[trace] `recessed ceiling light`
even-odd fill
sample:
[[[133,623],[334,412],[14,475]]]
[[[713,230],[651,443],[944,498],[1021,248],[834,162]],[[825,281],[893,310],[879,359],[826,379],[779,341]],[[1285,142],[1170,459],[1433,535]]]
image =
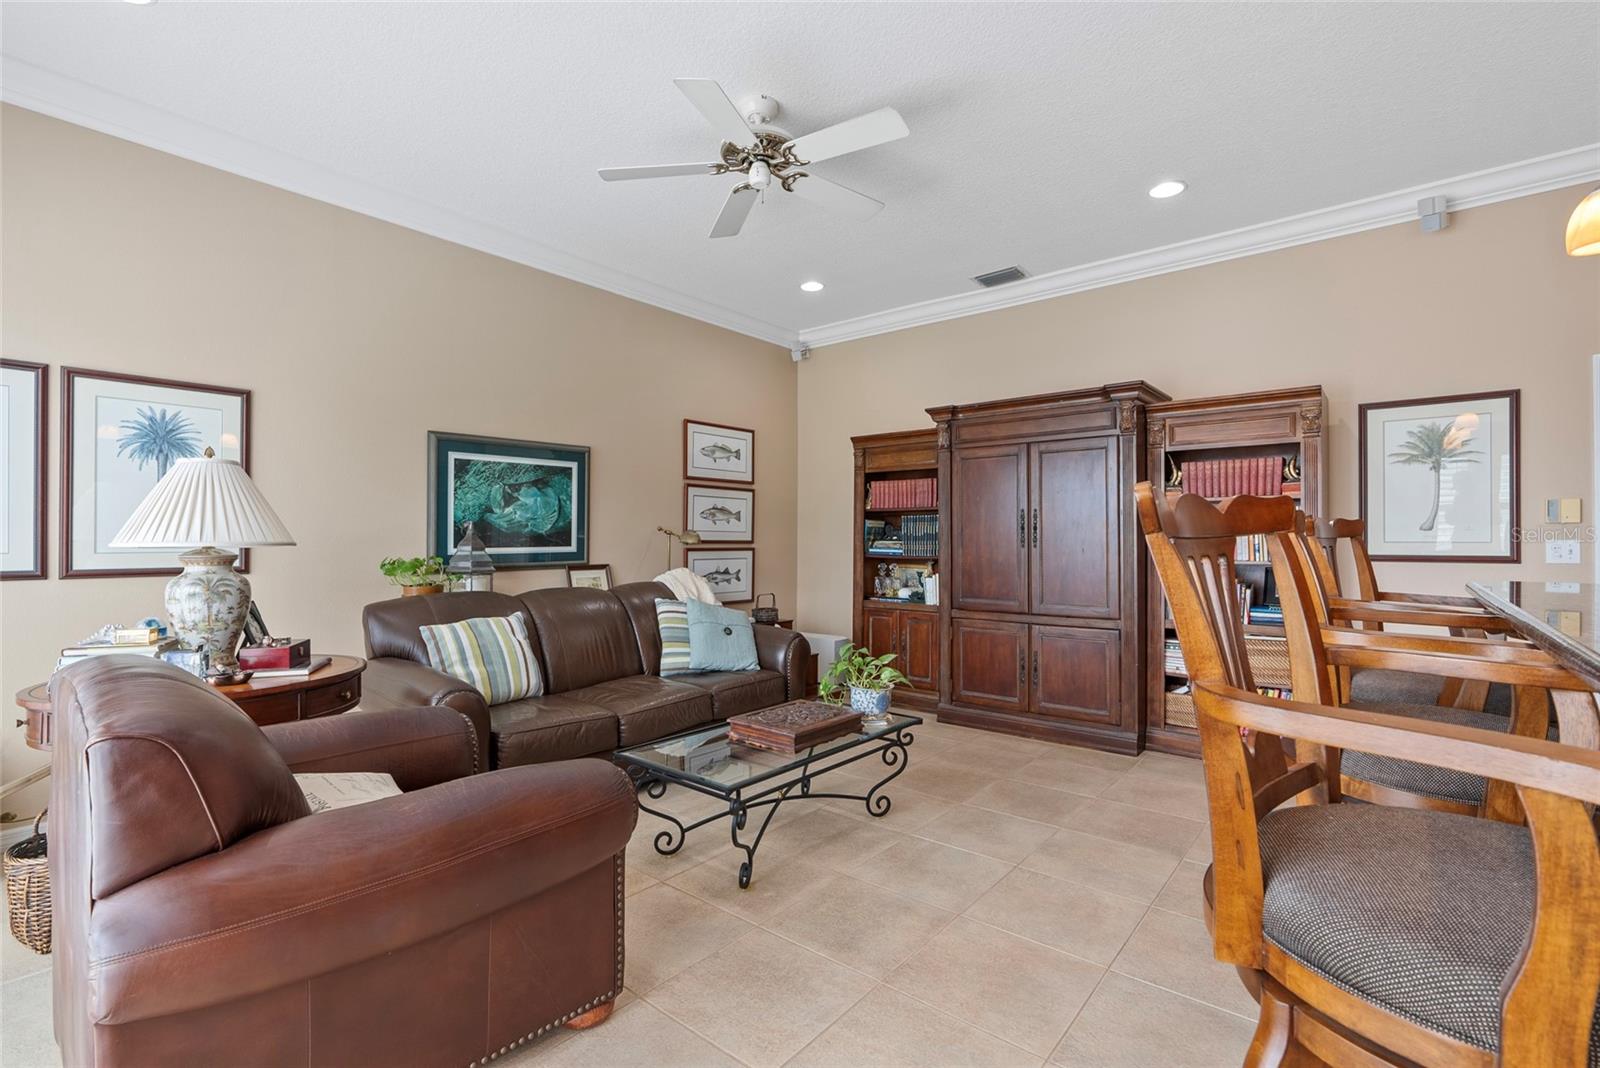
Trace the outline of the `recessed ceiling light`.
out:
[[[157,0],[125,0],[125,2],[136,6],[146,6],[155,3]]]
[[[1149,190],[1149,196],[1158,199],[1165,199],[1177,196],[1186,189],[1186,183],[1176,180],[1167,180],[1158,183]]]
[[[825,287],[822,282],[814,280],[809,280],[801,283],[800,288],[803,292],[813,293],[822,291]]]

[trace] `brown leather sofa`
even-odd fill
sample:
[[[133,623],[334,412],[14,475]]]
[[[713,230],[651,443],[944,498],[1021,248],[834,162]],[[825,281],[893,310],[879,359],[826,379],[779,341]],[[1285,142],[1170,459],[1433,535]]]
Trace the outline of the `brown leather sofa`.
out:
[[[623,983],[623,852],[637,815],[627,776],[607,762],[585,760],[476,775],[475,731],[448,708],[415,708],[257,727],[230,701],[172,666],[132,657],[105,657],[64,670],[53,682],[54,744],[50,843],[54,930],[54,1025],[64,1064],[79,1068],[136,1065],[261,1065],[478,1064],[557,1026],[585,1026],[606,1016]],[[404,795],[311,815],[293,770],[388,771]]]
[[[514,596],[489,592],[464,592],[400,598],[368,605],[363,617],[368,665],[363,678],[363,708],[447,705],[468,717],[478,729],[493,768],[600,755],[803,696],[808,644],[798,632],[770,626],[754,627],[760,671],[659,676],[661,648],[654,601],[673,596],[661,583],[622,584],[609,591],[574,588],[542,589]],[[481,695],[465,682],[431,669],[419,629],[423,625],[514,614],[523,616],[544,674],[545,695],[487,708]]]

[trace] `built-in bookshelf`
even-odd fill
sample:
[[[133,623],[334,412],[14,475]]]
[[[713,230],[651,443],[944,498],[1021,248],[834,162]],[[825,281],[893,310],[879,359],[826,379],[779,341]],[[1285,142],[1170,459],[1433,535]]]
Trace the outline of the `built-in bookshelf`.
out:
[[[1324,515],[1325,397],[1321,386],[1152,404],[1148,409],[1148,470],[1152,479],[1160,476],[1169,495],[1195,491],[1214,501],[1241,494],[1293,496],[1307,514]],[[1194,706],[1170,610],[1152,564],[1149,576],[1146,745],[1162,751],[1197,754],[1199,749]],[[1290,693],[1288,659],[1276,589],[1263,539],[1241,539],[1234,561],[1247,650],[1257,688],[1280,697]]]
[[[940,661],[944,646],[936,599],[940,564],[939,493],[935,430],[920,430],[853,437],[855,465],[853,641],[877,654],[896,653],[896,665],[911,682],[911,689],[896,689],[895,704],[923,708],[937,704]]]

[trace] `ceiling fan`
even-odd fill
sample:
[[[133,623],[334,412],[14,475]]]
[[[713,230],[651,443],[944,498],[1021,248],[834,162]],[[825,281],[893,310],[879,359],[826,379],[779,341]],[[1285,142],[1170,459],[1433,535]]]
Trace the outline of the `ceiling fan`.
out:
[[[887,107],[797,138],[772,124],[779,111],[779,102],[765,95],[747,98],[737,107],[715,80],[683,78],[673,81],[723,139],[718,162],[606,168],[597,172],[605,182],[688,175],[739,173],[746,178],[731,191],[709,234],[713,239],[737,235],[764,192],[775,185],[806,200],[857,219],[867,219],[884,207],[882,202],[806,171],[811,164],[909,136],[909,129],[897,111]]]

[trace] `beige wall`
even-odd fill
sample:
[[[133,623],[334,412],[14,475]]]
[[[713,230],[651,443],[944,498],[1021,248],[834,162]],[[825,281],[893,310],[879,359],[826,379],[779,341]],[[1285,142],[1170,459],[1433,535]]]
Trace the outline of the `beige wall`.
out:
[[[1574,188],[1458,213],[1444,232],[1426,236],[1412,223],[819,349],[801,367],[799,385],[799,623],[805,627],[847,634],[850,626],[852,521],[852,434],[928,426],[924,408],[1143,378],[1178,398],[1320,383],[1328,394],[1330,504],[1337,515],[1357,514],[1357,404],[1364,402],[1514,387],[1522,389],[1522,515],[1525,526],[1541,522],[1547,496],[1582,496],[1586,522],[1595,519],[1590,356],[1600,352],[1600,257],[1580,261],[1563,255],[1565,220],[1585,190]],[[1526,546],[1522,566],[1380,564],[1380,580],[1393,589],[1458,593],[1469,577],[1579,579],[1594,576],[1594,544],[1586,544],[1582,567],[1544,565],[1542,546]]]
[[[360,607],[392,593],[375,567],[381,556],[425,551],[425,431],[433,429],[588,445],[592,448],[591,560],[611,563],[618,582],[648,578],[662,570],[666,547],[656,525],[678,526],[682,517],[681,419],[692,417],[758,428],[757,589],[774,591],[786,611],[794,607],[795,372],[786,350],[506,261],[9,106],[1,117],[4,355],[51,364],[51,574],[58,573],[59,366],[66,365],[188,379],[252,389],[252,474],[298,540],[297,547],[257,550],[251,579],[269,625],[326,651],[361,652]],[[0,689],[8,708],[12,692],[49,674],[57,649],[105,622],[161,613],[163,578],[14,581],[0,585]],[[6,712],[1,779],[11,780],[40,763]],[[496,585],[511,592],[564,581],[561,570],[503,572]],[[4,807],[27,811],[41,796],[8,797]]]

